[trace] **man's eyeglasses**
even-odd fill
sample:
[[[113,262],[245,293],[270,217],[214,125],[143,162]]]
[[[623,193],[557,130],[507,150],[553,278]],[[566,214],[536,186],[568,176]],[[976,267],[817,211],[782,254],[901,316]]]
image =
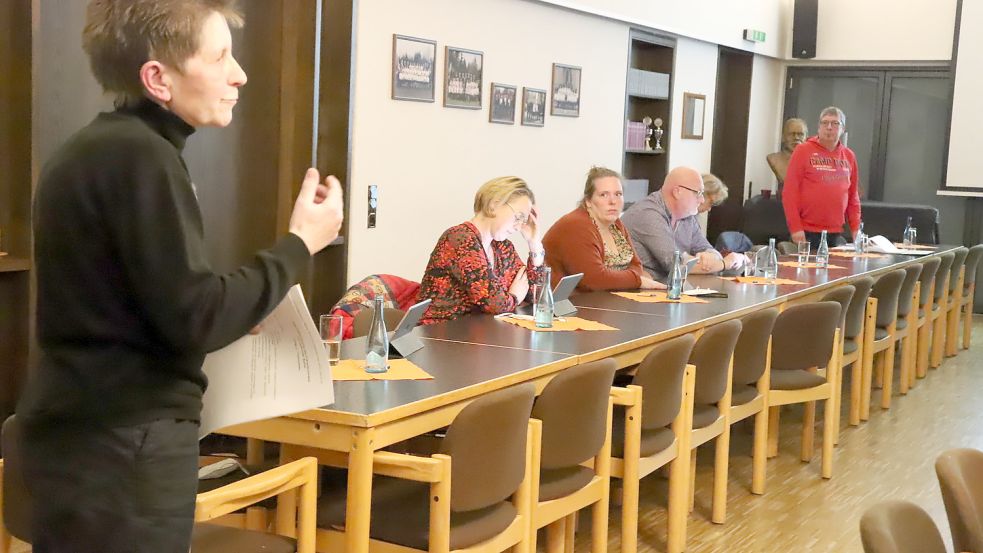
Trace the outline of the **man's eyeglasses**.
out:
[[[841,122],[838,120],[825,120],[820,122],[820,126],[824,127],[837,128],[841,127]]]
[[[515,223],[522,225],[526,224],[529,218],[529,215],[517,211],[507,202],[506,205],[512,210]]]
[[[684,186],[680,185],[680,187],[690,191],[697,195],[697,197],[702,198],[706,197],[705,196],[705,191],[703,190],[698,190],[694,189]]]

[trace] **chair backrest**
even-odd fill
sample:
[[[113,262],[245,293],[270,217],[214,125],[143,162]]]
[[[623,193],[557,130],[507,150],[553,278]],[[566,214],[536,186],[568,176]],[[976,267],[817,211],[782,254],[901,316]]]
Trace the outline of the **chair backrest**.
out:
[[[904,268],[905,276],[899,291],[897,310],[897,318],[906,317],[910,312],[912,308],[913,298],[912,298],[915,286],[919,279],[922,269],[922,265],[916,263]]]
[[[31,539],[32,517],[32,500],[27,489],[23,466],[22,439],[23,433],[22,426],[16,415],[10,415],[3,424],[0,434],[0,442],[2,442],[3,458],[3,524],[11,535],[22,541],[30,543]]]
[[[966,268],[964,285],[968,288],[971,285],[975,283],[977,270],[981,257],[983,257],[983,244],[978,244],[969,248],[964,264]]]
[[[919,302],[919,306],[923,307],[927,306],[929,300],[934,297],[934,279],[937,275],[941,260],[938,256],[928,257],[922,264],[922,271],[919,278],[921,285]]]
[[[610,394],[617,363],[611,358],[571,367],[561,372],[548,383],[535,402],[531,416],[542,421],[542,435],[541,468],[552,469],[575,466],[597,455],[604,442],[608,426],[607,416]]]
[[[953,252],[947,252],[939,256],[940,264],[936,274],[934,298],[936,305],[941,300],[946,290],[946,278],[949,274],[950,268],[952,266],[955,255]]]
[[[931,517],[920,507],[910,502],[893,500],[879,503],[868,509],[861,518],[860,529],[863,548],[865,553],[946,553],[945,545],[937,527]]]
[[[863,327],[866,310],[866,306],[874,281],[871,277],[862,277],[853,281],[854,292],[847,310],[843,334],[845,338],[852,339],[857,338],[861,333]]]
[[[965,261],[968,256],[968,248],[961,247],[953,251],[954,258],[950,268],[950,279],[949,288],[950,292],[955,292],[958,281],[959,273],[964,264]]]
[[[367,336],[370,330],[374,309],[370,308],[360,310],[355,316],[352,325],[352,338]],[[390,331],[394,330],[404,316],[404,311],[394,308],[384,308],[384,318],[387,330]]]
[[[631,383],[643,388],[642,417],[641,427],[645,430],[652,430],[669,426],[678,415],[682,402],[682,389],[686,366],[696,340],[692,335],[688,334],[659,343],[651,350],[639,365]]]
[[[536,390],[530,382],[484,395],[465,407],[455,418],[442,441],[440,451],[452,457],[451,494],[451,510],[466,511],[483,508],[506,500],[518,489],[524,477],[528,423]]]
[[[841,305],[841,316],[839,326],[841,330],[845,327],[846,319],[848,313],[849,307],[855,292],[854,286],[850,285],[843,285],[824,295],[821,301],[835,301]]]
[[[797,370],[815,367],[821,368],[827,365],[831,357],[833,349],[833,339],[840,317],[840,303],[824,301],[791,306],[785,309],[777,318],[772,335],[772,351],[771,370]]]
[[[983,451],[972,449],[953,449],[943,452],[937,459],[935,465],[949,524],[955,552],[983,551]]]
[[[756,383],[764,373],[769,341],[778,312],[778,308],[770,308],[752,313],[740,319],[742,327],[734,352],[733,375],[732,379],[733,385],[748,385]]]
[[[689,362],[696,366],[696,376],[694,402],[701,405],[716,405],[726,393],[728,384],[727,379],[730,364],[742,326],[740,320],[731,320],[707,328],[697,341],[690,356]]]
[[[901,288],[907,272],[901,268],[881,275],[872,287],[871,296],[878,300],[877,307],[876,326],[885,328],[896,321],[898,313],[898,302]]]

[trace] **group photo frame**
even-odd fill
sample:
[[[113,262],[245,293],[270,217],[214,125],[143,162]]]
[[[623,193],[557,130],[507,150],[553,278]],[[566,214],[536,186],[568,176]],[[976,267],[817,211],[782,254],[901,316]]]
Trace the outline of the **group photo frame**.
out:
[[[449,107],[467,109],[480,109],[482,105],[483,52],[456,47],[446,46],[445,53],[444,106]]]
[[[546,99],[547,91],[543,89],[539,89],[523,87],[522,102],[523,107],[521,124],[527,126],[543,127],[545,124]]]
[[[489,113],[489,122],[496,123],[513,125],[515,122],[515,111],[517,96],[517,86],[492,82],[490,90]]]
[[[552,99],[550,114],[554,116],[579,117],[580,109],[581,82],[582,68],[577,66],[554,63],[552,67],[552,86],[551,95]]]
[[[395,100],[434,102],[435,98],[436,55],[437,49],[436,41],[403,35],[393,34],[392,84],[391,97]]]

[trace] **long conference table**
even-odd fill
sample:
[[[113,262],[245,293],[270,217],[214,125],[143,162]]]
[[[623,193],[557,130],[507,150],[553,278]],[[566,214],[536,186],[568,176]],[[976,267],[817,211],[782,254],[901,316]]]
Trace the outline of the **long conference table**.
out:
[[[926,256],[888,255],[878,258],[831,257],[830,263],[843,269],[803,269],[781,266],[778,277],[804,282],[798,285],[766,285],[742,284],[711,275],[691,275],[688,283],[728,293],[728,298],[711,298],[708,303],[641,303],[606,292],[577,293],[571,297],[580,317],[604,323],[617,329],[613,331],[533,332],[479,313],[414,330],[426,346],[407,358],[433,376],[433,380],[335,382],[335,403],[318,409],[225,428],[221,433],[325,450],[338,466],[348,466],[348,479],[344,551],[355,553],[368,552],[370,511],[374,452],[390,445],[447,426],[466,405],[483,394],[520,383],[532,382],[540,392],[554,374],[577,364],[612,357],[622,368],[638,363],[659,342],[682,334],[700,332],[703,328],[765,308],[818,300],[828,291],[859,277],[878,275],[912,264]],[[365,350],[365,339],[352,339],[342,343],[342,358],[362,358]],[[958,247],[941,245],[927,255],[938,255]],[[782,257],[779,261],[791,261],[795,257]]]

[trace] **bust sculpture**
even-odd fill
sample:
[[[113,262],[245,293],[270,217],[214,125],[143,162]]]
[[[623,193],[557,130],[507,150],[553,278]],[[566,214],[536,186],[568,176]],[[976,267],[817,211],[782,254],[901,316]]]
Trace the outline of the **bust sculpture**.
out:
[[[786,120],[783,126],[782,139],[782,150],[768,155],[767,162],[778,180],[780,192],[784,182],[790,158],[795,147],[804,142],[808,135],[808,128],[806,122],[799,118],[791,118]]]

